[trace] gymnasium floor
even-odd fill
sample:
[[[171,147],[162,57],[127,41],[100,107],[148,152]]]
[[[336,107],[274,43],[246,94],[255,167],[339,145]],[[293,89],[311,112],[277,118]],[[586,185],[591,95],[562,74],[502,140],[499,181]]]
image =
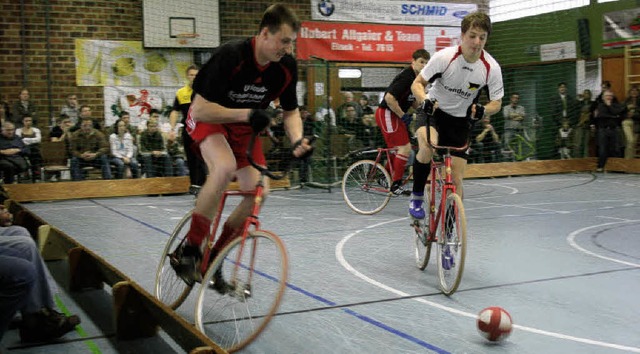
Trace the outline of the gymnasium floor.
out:
[[[465,181],[465,205],[468,221],[469,243],[464,277],[458,291],[449,298],[438,292],[434,257],[424,272],[418,270],[414,262],[412,233],[406,215],[407,197],[398,197],[376,216],[355,215],[343,202],[340,190],[299,189],[273,192],[261,217],[263,227],[283,237],[290,255],[289,285],[281,308],[269,327],[244,353],[519,353],[640,353],[640,179],[638,175],[586,173],[471,180]],[[193,206],[193,196],[182,195],[166,197],[134,197],[25,204],[29,209],[90,248],[151,292],[158,259],[168,235],[181,216]],[[86,296],[108,296],[109,288],[91,293],[60,294],[61,304],[82,316],[81,330],[70,334],[61,343],[22,348],[14,331],[4,335],[5,353],[162,353],[181,352],[165,335],[143,341],[119,342],[114,339],[112,324],[99,319],[109,318],[109,309],[92,309],[89,315],[78,308]],[[483,307],[502,306],[512,314],[515,330],[507,340],[497,345],[487,344],[476,331],[475,316]],[[185,305],[177,310],[191,321],[193,309]],[[52,270],[64,265],[51,263]]]

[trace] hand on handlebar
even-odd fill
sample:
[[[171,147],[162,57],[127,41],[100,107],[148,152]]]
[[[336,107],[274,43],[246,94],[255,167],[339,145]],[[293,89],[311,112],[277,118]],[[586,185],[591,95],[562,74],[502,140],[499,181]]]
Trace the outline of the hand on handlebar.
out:
[[[249,123],[255,133],[259,133],[266,129],[271,123],[271,116],[265,110],[259,109],[252,109],[250,112],[248,117]]]
[[[308,157],[313,154],[314,148],[312,144],[318,136],[308,136],[301,139],[295,142],[292,147],[292,155],[296,158],[300,159]]]
[[[479,104],[473,104],[468,108],[467,113],[467,115],[471,121],[475,122],[481,119],[482,119],[485,114],[485,107]]]
[[[433,114],[434,109],[437,102],[436,100],[433,101],[429,99],[427,99],[421,103],[418,108],[418,109],[426,114]]]

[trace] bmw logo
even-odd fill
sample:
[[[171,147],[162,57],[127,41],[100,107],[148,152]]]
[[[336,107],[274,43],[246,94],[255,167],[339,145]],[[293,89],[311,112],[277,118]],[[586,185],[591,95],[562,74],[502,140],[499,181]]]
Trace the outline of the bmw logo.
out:
[[[328,17],[332,15],[335,9],[335,5],[330,1],[332,0],[321,0],[318,4],[318,10],[322,16]]]

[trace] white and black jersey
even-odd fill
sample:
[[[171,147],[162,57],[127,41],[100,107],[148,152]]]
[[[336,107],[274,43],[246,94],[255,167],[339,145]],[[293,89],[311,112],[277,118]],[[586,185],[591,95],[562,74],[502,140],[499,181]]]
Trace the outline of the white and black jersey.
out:
[[[461,47],[457,46],[443,49],[435,53],[420,73],[422,77],[432,85],[428,92],[429,99],[437,99],[439,109],[452,116],[459,117],[466,117],[468,108],[477,100],[481,89],[487,87],[490,100],[501,100],[504,94],[501,69],[498,63],[490,54],[483,50],[479,59],[474,63],[469,63],[463,58]]]

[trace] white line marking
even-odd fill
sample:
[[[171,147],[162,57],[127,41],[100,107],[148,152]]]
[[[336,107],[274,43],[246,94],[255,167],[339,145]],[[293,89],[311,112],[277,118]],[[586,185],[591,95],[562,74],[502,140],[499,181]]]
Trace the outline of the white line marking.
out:
[[[636,267],[640,267],[640,264],[629,262],[614,258],[601,255],[594,252],[588,250],[578,245],[575,240],[578,235],[584,232],[592,229],[599,228],[606,226],[627,223],[636,223],[640,222],[640,220],[625,220],[621,221],[606,223],[587,227],[574,231],[567,236],[567,241],[569,245],[579,251],[592,256],[598,258],[629,266]]]
[[[347,235],[336,245],[335,255],[339,263],[348,271],[357,277],[373,285],[402,297],[411,295],[386,285],[368,277],[358,271],[348,263],[344,256],[343,251],[344,246],[348,240],[365,230],[361,229]],[[631,352],[640,353],[640,348],[621,345],[572,336],[554,332],[547,331],[535,328],[514,324],[515,328],[528,332],[566,340],[588,344],[603,347]],[[476,314],[466,312],[450,307],[420,298],[411,299],[453,314],[476,319]],[[368,226],[367,229],[376,227],[390,223],[408,219],[408,217],[391,220]]]

